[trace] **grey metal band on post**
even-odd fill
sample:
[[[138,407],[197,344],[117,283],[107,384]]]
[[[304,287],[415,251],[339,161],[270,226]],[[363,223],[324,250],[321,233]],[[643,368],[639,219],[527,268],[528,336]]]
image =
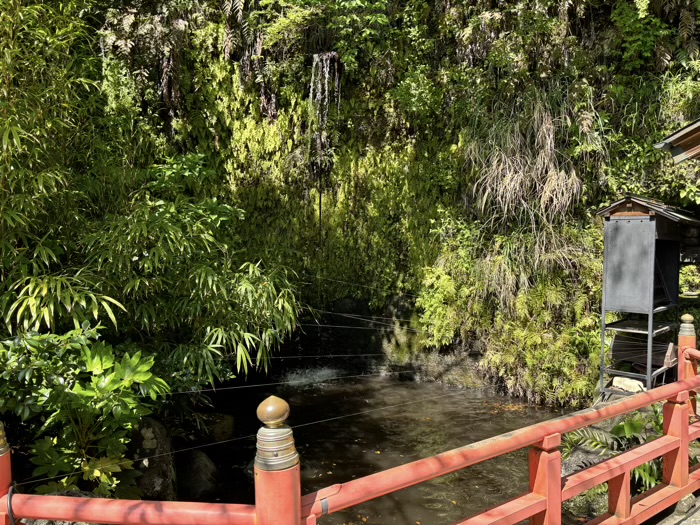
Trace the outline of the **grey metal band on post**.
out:
[[[271,396],[259,405],[257,412],[258,418],[265,426],[258,431],[257,436],[255,466],[262,470],[269,471],[275,471],[288,469],[299,463],[299,455],[295,447],[292,429],[284,424],[289,414],[289,405],[283,400],[275,396]]]
[[[299,463],[299,455],[295,448],[293,434],[291,428],[286,425],[274,428],[262,427],[257,434],[257,451],[255,459],[255,465],[264,470],[269,471],[283,470],[291,467]]]

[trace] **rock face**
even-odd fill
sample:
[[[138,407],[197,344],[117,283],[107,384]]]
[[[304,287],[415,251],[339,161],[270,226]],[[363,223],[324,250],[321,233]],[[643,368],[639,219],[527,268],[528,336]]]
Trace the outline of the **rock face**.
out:
[[[622,377],[615,377],[612,384],[613,388],[617,388],[624,391],[634,393],[641,392],[646,390],[642,382],[634,379]]]
[[[151,418],[145,418],[133,434],[132,441],[133,457],[137,460],[134,465],[143,475],[137,479],[138,487],[142,490],[144,499],[173,501],[177,499],[176,486],[176,473],[170,438],[162,424]],[[154,458],[139,460],[141,458],[147,458],[155,455],[159,456]]]
[[[687,495],[689,496],[684,497],[681,501],[677,503],[675,508],[675,512],[682,514],[686,514],[692,510],[696,502],[696,497],[692,494]]]
[[[205,422],[211,438],[212,442],[218,442],[230,440],[234,437],[234,418],[231,414],[214,413],[202,415]]]
[[[179,454],[177,459],[178,473],[178,496],[180,500],[187,501],[196,501],[204,498],[216,490],[216,481],[217,467],[213,462],[205,453],[200,450],[193,450]]]
[[[607,452],[602,454],[598,451],[592,451],[578,445],[570,454],[568,458],[562,462],[562,476],[568,476],[577,471],[587,468],[612,457],[612,452]]]

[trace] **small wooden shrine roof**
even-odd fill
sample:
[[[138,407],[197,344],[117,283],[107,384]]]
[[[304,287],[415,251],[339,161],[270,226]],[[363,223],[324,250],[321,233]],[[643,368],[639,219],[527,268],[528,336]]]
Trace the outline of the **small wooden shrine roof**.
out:
[[[695,159],[700,158],[700,119],[698,119],[670,135],[655,145],[656,148],[665,150],[671,152],[675,165],[689,159]]]
[[[683,213],[678,209],[665,204],[660,201],[629,195],[601,209],[596,213],[600,216],[608,216],[616,213],[637,212],[653,212],[658,215],[678,223],[696,226],[700,226],[700,220]]]

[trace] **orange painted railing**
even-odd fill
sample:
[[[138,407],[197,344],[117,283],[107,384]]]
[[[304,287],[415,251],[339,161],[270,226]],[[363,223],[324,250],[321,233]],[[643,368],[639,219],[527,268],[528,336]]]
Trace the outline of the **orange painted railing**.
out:
[[[689,443],[700,437],[700,421],[690,420],[695,414],[695,390],[700,390],[696,359],[700,359],[690,318],[685,316],[679,338],[678,381],[598,408],[584,410],[344,483],[331,486],[301,497],[299,462],[290,429],[283,424],[288,414],[288,406],[279,399],[268,400],[259,406],[258,415],[265,425],[258,434],[258,451],[255,470],[256,505],[132,501],[26,495],[12,495],[12,513],[16,519],[47,519],[129,525],[146,524],[167,525],[313,525],[321,517],[529,446],[529,492],[463,521],[459,525],[495,524],[510,525],[529,518],[532,524],[560,525],[562,503],[600,484],[608,483],[609,512],[589,523],[596,524],[638,524],[654,516],[700,488],[700,465],[690,469]],[[647,407],[663,401],[664,436],[565,477],[561,477],[561,438],[563,434]],[[636,497],[631,496],[631,473],[634,468],[663,456],[663,483]],[[7,491],[11,484],[9,453],[3,454],[0,442],[0,519],[9,524]]]

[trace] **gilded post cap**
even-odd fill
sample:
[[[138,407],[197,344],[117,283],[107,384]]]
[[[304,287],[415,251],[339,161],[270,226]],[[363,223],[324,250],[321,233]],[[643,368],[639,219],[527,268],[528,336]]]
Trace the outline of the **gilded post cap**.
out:
[[[9,452],[9,445],[7,441],[4,426],[2,422],[0,422],[0,455],[3,455]]]
[[[681,316],[681,323],[678,332],[678,337],[694,337],[696,336],[694,324],[693,323],[694,319],[692,315],[687,313]],[[693,344],[687,340],[685,344]]]
[[[287,402],[280,398],[275,396],[270,396],[259,405],[256,412],[258,418],[267,428],[273,428],[282,426],[288,418],[290,412],[290,408]]]

